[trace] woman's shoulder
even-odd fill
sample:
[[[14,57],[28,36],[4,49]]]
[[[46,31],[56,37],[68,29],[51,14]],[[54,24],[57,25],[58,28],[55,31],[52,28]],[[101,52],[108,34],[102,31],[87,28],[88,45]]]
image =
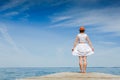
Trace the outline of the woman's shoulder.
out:
[[[82,35],[80,34],[79,32],[77,35],[78,37]]]
[[[87,36],[87,34],[85,33],[78,33],[77,36],[81,36],[82,35]]]
[[[86,33],[83,35],[88,36]]]

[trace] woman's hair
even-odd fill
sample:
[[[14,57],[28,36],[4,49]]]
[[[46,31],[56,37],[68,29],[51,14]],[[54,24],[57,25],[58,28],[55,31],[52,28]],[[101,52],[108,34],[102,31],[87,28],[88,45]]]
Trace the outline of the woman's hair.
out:
[[[84,33],[86,31],[84,30],[79,30],[80,33]]]
[[[79,30],[80,33],[84,33],[85,31],[85,30],[84,26],[81,26]]]

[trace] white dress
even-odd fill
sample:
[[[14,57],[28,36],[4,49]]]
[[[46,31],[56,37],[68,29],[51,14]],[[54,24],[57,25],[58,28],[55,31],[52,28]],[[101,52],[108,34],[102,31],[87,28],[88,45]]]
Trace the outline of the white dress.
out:
[[[79,39],[79,41],[75,48],[74,47],[74,51],[72,51],[72,54],[75,56],[87,56],[93,54],[94,54],[94,53],[91,48],[88,44],[87,39],[86,41],[87,34],[83,33],[80,33],[77,35]],[[82,42],[82,43],[81,44],[81,42]]]

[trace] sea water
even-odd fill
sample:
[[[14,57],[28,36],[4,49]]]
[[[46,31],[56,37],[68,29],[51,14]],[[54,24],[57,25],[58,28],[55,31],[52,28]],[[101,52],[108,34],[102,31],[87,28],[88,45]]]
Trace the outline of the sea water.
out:
[[[79,67],[32,67],[34,68],[28,67],[24,67],[26,68],[0,68],[0,80],[17,80],[17,79],[30,77],[37,76],[41,76],[55,73],[62,72],[79,72],[79,70],[80,72]],[[116,75],[120,75],[120,67],[87,67],[87,72],[95,72],[106,73]]]

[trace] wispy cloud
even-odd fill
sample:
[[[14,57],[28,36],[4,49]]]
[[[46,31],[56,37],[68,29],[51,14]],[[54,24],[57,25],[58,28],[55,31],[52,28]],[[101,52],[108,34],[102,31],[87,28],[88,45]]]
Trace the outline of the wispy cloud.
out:
[[[3,15],[5,16],[14,16],[19,14],[19,12],[14,12],[16,11],[12,12],[10,12]]]
[[[119,14],[120,10],[119,12],[120,7],[115,8],[107,7],[108,8],[101,9],[85,10],[80,9],[72,10],[71,9],[65,12],[59,14],[55,16],[54,15],[52,19],[51,17],[51,21],[53,24],[54,25],[50,26],[51,28],[54,27],[75,27],[75,26],[77,27],[79,25],[86,25],[84,26],[89,25],[93,26],[96,25],[101,25],[97,27],[96,30],[104,32],[115,32],[119,34],[120,36],[120,29],[119,25],[120,27],[119,21],[120,23],[120,18]],[[62,17],[64,20],[63,16],[64,18],[63,14],[64,15],[70,16],[69,19],[63,22],[61,22],[60,21],[62,21]],[[60,22],[59,23],[54,23],[58,21]]]
[[[6,28],[5,24],[1,24],[0,28],[0,32],[2,35],[4,39],[4,41],[5,39],[7,43],[11,45],[16,52],[17,53],[24,53],[22,51],[16,44],[10,35],[9,35],[7,27]]]
[[[15,43],[8,33],[7,31],[7,27],[6,29],[5,25],[2,25],[2,27],[0,27],[0,31],[6,41],[10,44],[15,48],[15,50],[19,51],[19,50]]]
[[[109,46],[118,45],[114,42],[102,41],[101,41],[96,42],[100,45],[104,45]]]
[[[9,2],[4,5],[0,7],[0,11],[2,11],[10,9],[18,6],[24,3],[26,0],[10,0]]]
[[[27,20],[28,17],[25,17],[25,16],[29,14],[25,11],[29,10],[30,6],[31,6],[28,0],[9,0],[11,1],[7,2],[0,7],[0,14],[1,12],[0,17],[5,18],[9,19],[7,18],[11,17],[9,18],[15,17],[20,15],[21,13],[22,15],[22,18],[24,17],[25,19],[26,18],[25,20]],[[22,19],[18,19],[19,20],[24,20]],[[20,17],[16,17],[18,18]]]
[[[52,16],[52,19],[51,19],[53,23],[61,21],[67,20],[71,18],[71,16],[59,16],[61,17],[57,17],[53,18]]]

